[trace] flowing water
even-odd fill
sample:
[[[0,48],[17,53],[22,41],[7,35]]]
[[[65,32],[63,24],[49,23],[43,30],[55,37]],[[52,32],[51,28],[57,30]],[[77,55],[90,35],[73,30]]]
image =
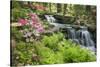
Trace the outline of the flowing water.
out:
[[[87,47],[93,51],[95,51],[95,44],[92,39],[90,34],[86,27],[81,26],[80,28],[76,33],[77,38],[80,42],[81,45]]]
[[[59,30],[57,29],[64,28],[67,30],[67,35],[68,39],[71,39],[74,43],[79,44],[83,47],[90,49],[90,50],[95,52],[96,51],[95,46],[95,44],[91,37],[91,36],[87,28],[88,27],[82,26],[81,25],[79,30],[77,30],[70,25],[68,24],[63,24],[57,23],[55,18],[51,15],[45,15],[46,19],[47,19],[48,23],[55,26],[54,29]]]

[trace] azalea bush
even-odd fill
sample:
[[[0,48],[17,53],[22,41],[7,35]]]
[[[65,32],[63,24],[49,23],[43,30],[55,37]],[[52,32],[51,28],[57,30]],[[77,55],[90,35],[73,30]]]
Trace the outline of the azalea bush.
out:
[[[24,38],[25,38],[27,42],[31,41],[32,42],[35,38],[36,40],[36,37],[40,36],[41,33],[44,32],[44,29],[42,24],[39,19],[37,15],[33,13],[29,13],[31,14],[28,14],[28,18],[26,19],[21,19],[23,18],[19,19],[18,23],[19,21],[19,25],[23,28],[20,30],[20,33],[22,33]]]

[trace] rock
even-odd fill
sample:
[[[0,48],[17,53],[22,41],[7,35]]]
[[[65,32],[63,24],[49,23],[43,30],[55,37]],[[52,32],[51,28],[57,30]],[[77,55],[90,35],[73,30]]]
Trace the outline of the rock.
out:
[[[87,24],[87,26],[89,30],[89,31],[94,32],[96,31],[96,25],[92,24]]]

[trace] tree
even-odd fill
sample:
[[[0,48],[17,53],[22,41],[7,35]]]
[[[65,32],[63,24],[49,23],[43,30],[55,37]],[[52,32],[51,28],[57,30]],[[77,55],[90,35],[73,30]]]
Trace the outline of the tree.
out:
[[[57,13],[61,13],[62,9],[62,5],[58,3],[57,6]]]
[[[64,8],[63,13],[64,17],[66,14],[66,9],[67,11],[66,7],[67,9],[67,4],[64,4],[63,10]]]
[[[49,3],[49,6],[50,10],[49,8],[50,12],[52,12],[51,5],[51,3]]]

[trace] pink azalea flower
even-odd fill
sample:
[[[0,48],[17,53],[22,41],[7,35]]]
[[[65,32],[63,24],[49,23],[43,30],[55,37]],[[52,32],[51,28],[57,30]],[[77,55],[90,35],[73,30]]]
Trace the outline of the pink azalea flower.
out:
[[[35,24],[34,26],[37,30],[39,27],[39,26]]]
[[[39,23],[35,24],[38,26],[41,26],[41,24]]]
[[[28,21],[25,19],[19,19],[18,23],[19,21],[19,25],[20,23],[23,27],[23,25],[27,24]]]
[[[43,27],[39,20],[37,15],[33,13],[30,13],[29,15],[30,17],[30,21],[31,19],[30,24],[31,26],[36,29],[36,31],[40,32],[40,33],[44,31]],[[26,19],[19,19],[19,22],[22,26],[27,24],[28,20]]]
[[[31,20],[35,23],[38,23],[39,21],[35,18]]]
[[[42,27],[37,29],[36,30],[41,33],[42,32],[44,32],[44,29]]]
[[[35,24],[36,22],[36,20],[32,19],[32,23]]]

